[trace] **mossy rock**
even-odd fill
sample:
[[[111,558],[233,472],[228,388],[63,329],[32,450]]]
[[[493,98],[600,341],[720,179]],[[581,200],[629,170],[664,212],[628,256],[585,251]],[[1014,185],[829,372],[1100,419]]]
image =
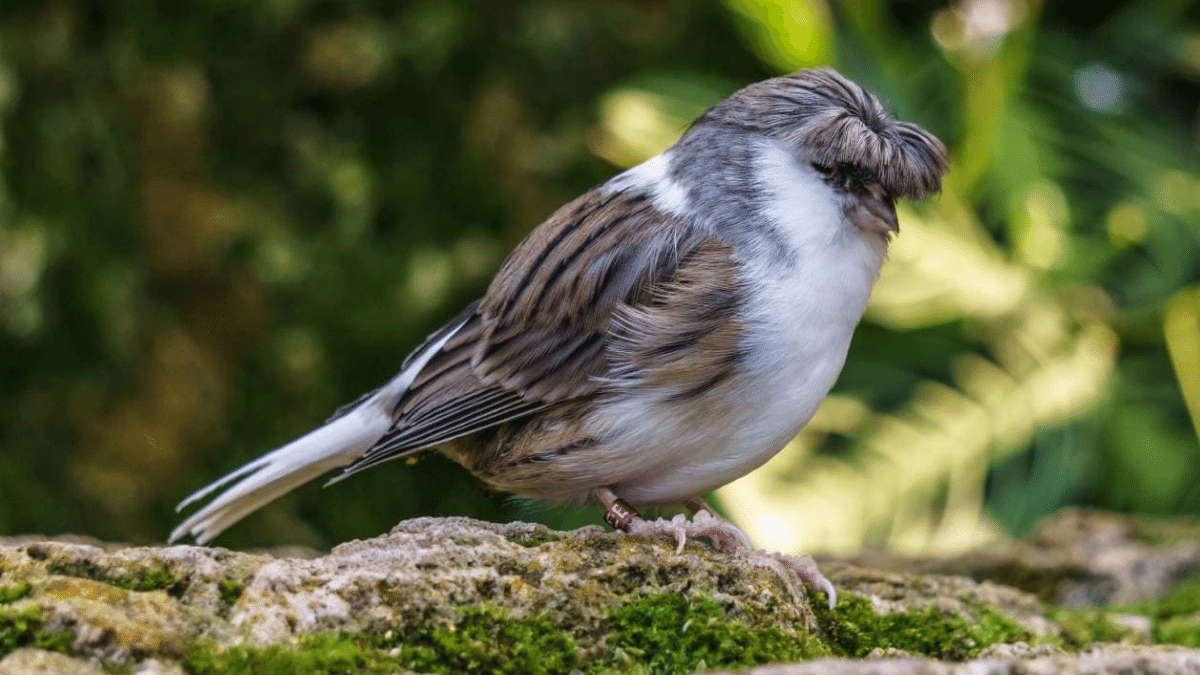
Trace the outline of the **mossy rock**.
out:
[[[864,660],[970,665],[973,659],[1016,660],[1077,658],[1098,640],[1192,643],[1198,625],[1195,588],[1186,585],[1157,604],[1123,608],[1124,615],[1048,608],[1031,595],[1007,586],[955,576],[893,572],[834,563],[824,565],[842,598],[831,611],[820,593],[803,594],[776,573],[767,556],[718,553],[702,542],[691,542],[677,555],[671,545],[643,541],[591,527],[564,534],[521,522],[501,525],[464,519],[423,518],[402,523],[386,536],[343,544],[325,556],[309,559],[254,555],[196,546],[118,548],[40,541],[0,546],[0,670],[48,651],[110,670],[144,669],[149,662],[175,672],[200,674],[377,672],[472,673],[683,673],[793,662],[839,664],[829,673]],[[1130,630],[1118,617],[1141,616],[1154,630]]]

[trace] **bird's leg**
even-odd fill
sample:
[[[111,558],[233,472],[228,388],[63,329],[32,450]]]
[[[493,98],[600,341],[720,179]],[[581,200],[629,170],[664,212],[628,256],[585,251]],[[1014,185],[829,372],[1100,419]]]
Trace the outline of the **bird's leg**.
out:
[[[651,521],[645,519],[630,505],[618,496],[608,487],[595,488],[594,494],[597,500],[604,508],[604,521],[615,529],[637,537],[647,539],[664,538],[676,542],[676,552],[681,554],[689,536],[702,536],[689,530],[689,526],[693,524],[681,514],[669,521],[662,519]]]
[[[628,531],[630,524],[637,520],[643,519],[639,513],[630,505],[614,493],[609,487],[595,488],[594,494],[604,508],[604,520],[616,530]]]
[[[752,563],[771,569],[796,592],[793,580],[797,578],[812,588],[825,592],[831,609],[836,604],[836,591],[833,585],[821,572],[809,555],[789,555],[777,552],[757,551],[744,533],[732,523],[721,516],[699,496],[684,501],[684,506],[694,517],[690,521],[681,513],[670,520],[660,519],[649,521],[607,487],[600,487],[593,492],[604,509],[604,520],[615,529],[640,538],[673,540],[677,545],[676,552],[681,554],[688,538],[709,538],[719,550],[729,553],[739,552],[748,554]]]

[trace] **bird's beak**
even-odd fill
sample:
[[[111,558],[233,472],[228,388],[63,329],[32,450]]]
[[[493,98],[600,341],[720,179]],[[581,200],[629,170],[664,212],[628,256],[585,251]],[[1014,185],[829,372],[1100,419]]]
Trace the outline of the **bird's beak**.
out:
[[[898,220],[893,200],[881,190],[872,190],[867,194],[859,196],[844,207],[846,218],[856,226],[864,231],[881,233],[885,236],[899,231]]]

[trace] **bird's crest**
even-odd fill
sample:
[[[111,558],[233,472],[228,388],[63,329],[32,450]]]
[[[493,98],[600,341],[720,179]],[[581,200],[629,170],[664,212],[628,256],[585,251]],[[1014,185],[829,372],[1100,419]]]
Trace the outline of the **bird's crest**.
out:
[[[857,84],[830,69],[816,68],[752,84],[738,91],[706,113],[698,122],[727,123],[774,136],[795,148],[815,164],[830,167],[849,164],[875,177],[879,184],[892,195],[919,198],[938,191],[948,162],[946,148],[937,138],[917,125],[897,120],[886,111],[877,98]]]

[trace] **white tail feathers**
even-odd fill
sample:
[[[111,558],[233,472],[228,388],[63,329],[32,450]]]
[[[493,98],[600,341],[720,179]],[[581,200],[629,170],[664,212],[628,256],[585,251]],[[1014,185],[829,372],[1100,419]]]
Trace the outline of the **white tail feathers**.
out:
[[[224,530],[250,513],[280,496],[328,471],[350,464],[387,432],[392,421],[376,400],[367,400],[353,410],[323,426],[245,465],[193,494],[178,505],[177,510],[203,498],[224,485],[240,477],[239,481],[182,523],[170,534],[169,542],[190,534],[200,543],[207,543]]]
[[[394,424],[387,401],[393,402],[409,388],[432,357],[462,328],[468,317],[463,315],[456,325],[446,327],[437,338],[414,354],[405,368],[372,396],[341,416],[336,417],[321,427],[241,467],[193,494],[178,505],[177,511],[203,498],[234,480],[238,481],[178,526],[168,538],[172,542],[190,533],[199,543],[207,543],[221,532],[258,508],[328,471],[348,465],[365,454]]]

